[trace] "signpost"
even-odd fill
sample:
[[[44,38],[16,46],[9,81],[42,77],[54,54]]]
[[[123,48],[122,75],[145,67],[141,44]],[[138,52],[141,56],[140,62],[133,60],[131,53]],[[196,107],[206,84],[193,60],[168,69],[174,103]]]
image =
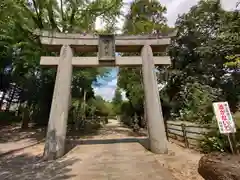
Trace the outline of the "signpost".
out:
[[[232,143],[230,137],[230,133],[235,133],[236,131],[235,123],[232,117],[228,103],[229,102],[215,102],[217,103],[213,103],[214,112],[218,123],[219,130],[221,134],[225,134],[227,135],[230,146],[232,153],[234,153],[234,151]]]

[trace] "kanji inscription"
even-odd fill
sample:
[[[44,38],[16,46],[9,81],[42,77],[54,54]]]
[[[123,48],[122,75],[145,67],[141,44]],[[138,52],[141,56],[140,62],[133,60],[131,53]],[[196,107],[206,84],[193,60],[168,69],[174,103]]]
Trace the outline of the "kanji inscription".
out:
[[[100,50],[98,52],[99,60],[105,61],[104,60],[110,61],[108,60],[115,60],[115,40],[114,35],[99,35],[99,45],[98,49]]]

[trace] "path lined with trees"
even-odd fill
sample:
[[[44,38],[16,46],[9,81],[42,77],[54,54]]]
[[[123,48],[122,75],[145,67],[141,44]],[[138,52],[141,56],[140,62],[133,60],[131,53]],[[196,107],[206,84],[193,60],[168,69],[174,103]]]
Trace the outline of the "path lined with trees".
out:
[[[0,145],[3,153],[11,149],[6,146],[7,142],[17,145],[19,149],[25,140],[29,138],[40,144],[25,149],[17,151],[17,158],[5,155],[0,163],[5,173],[0,175],[6,179],[11,179],[11,173],[18,180],[20,176],[36,178],[36,174],[25,170],[27,169],[40,171],[39,177],[47,179],[55,174],[55,179],[65,179],[73,177],[65,175],[71,171],[67,166],[74,164],[75,160],[57,161],[50,163],[41,161],[39,153],[43,149],[40,141],[44,139],[46,126],[48,122],[56,73],[56,69],[41,68],[39,64],[40,56],[55,55],[59,54],[50,54],[42,47],[38,36],[34,35],[35,29],[71,33],[90,34],[107,32],[112,33],[116,32],[117,19],[121,13],[121,8],[124,3],[120,0],[83,1],[61,0],[34,0],[30,1],[22,0],[1,0],[0,5],[0,119],[1,132]],[[237,146],[239,149],[240,136],[239,132],[240,96],[240,57],[240,22],[239,3],[234,11],[225,11],[220,4],[220,0],[208,1],[202,0],[188,12],[178,17],[174,28],[167,27],[167,20],[164,16],[166,8],[161,5],[159,1],[137,0],[131,3],[129,12],[126,16],[122,33],[131,35],[154,34],[161,36],[173,31],[177,33],[168,52],[172,59],[172,65],[166,68],[157,67],[159,91],[163,108],[164,120],[177,120],[216,125],[212,108],[212,102],[219,101],[228,101],[238,128],[236,135]],[[118,86],[112,103],[106,101],[101,97],[95,95],[93,85],[99,87],[105,84],[97,80],[101,78],[107,81],[112,79],[109,68],[82,68],[73,70],[72,89],[72,106],[68,120],[68,132],[75,133],[74,139],[84,137],[86,132],[100,128],[103,122],[96,117],[118,115],[121,121],[137,132],[140,128],[147,129],[147,123],[144,114],[144,96],[142,82],[142,73],[140,68],[120,68],[118,76]],[[209,151],[229,151],[229,147],[225,137],[221,136],[218,131],[214,131],[204,141]],[[100,17],[107,22],[105,27],[99,31],[95,31],[95,21]],[[179,160],[171,164],[178,164],[180,160],[184,162],[181,155],[187,153],[182,149],[178,149],[181,153],[177,156]],[[112,149],[118,154],[118,146],[111,149],[100,149],[108,152],[113,159]],[[197,174],[197,160],[191,164],[195,169],[188,174]],[[76,56],[96,56],[96,53],[80,53]],[[128,101],[123,101],[121,97],[121,91],[125,91]],[[126,154],[130,161],[135,161]],[[131,154],[131,149],[127,149],[128,153]],[[218,172],[227,172],[223,169]],[[189,179],[188,175],[182,178]],[[8,169],[12,167],[12,173]],[[124,56],[130,54],[120,54]],[[191,170],[191,166],[186,168]],[[160,160],[164,159],[163,155]],[[21,163],[17,163],[20,159]],[[180,176],[181,172],[176,177]]]

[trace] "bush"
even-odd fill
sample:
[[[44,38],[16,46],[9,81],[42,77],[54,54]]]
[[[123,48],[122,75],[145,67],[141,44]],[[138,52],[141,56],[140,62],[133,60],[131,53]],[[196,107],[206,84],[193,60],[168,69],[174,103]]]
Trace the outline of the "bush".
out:
[[[220,133],[218,129],[216,127],[216,130],[212,130],[214,131],[208,133],[204,139],[200,142],[200,146],[203,152],[206,153],[214,152],[218,151],[223,152],[231,152],[230,146],[228,140],[227,135],[221,134]],[[239,146],[240,138],[240,134],[239,130],[238,130],[235,135],[236,139],[236,148],[240,147]]]
[[[219,130],[214,130],[214,131],[208,134],[207,135],[202,141],[201,140],[200,146],[203,152],[206,153],[217,151],[223,152],[226,151],[226,147],[228,146],[227,139],[222,135],[217,131]]]
[[[133,118],[129,116],[125,115],[121,115],[120,117],[120,121],[124,124],[130,127],[133,125]]]

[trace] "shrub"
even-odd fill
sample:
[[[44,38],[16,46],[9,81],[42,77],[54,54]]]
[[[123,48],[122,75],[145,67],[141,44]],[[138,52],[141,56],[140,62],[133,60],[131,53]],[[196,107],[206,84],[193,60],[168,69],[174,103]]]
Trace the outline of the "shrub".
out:
[[[218,129],[216,127],[216,129],[208,133],[204,139],[200,142],[200,146],[203,152],[206,153],[218,151],[223,152],[231,152],[230,146],[228,140],[227,135],[221,134],[220,133]],[[239,148],[240,138],[240,133],[238,129],[237,132],[235,134],[235,145],[237,149]],[[233,144],[234,146],[234,143]]]
[[[130,127],[133,125],[133,121],[132,117],[125,115],[121,115],[120,117],[120,121],[124,124]]]
[[[226,137],[223,136],[225,135],[221,135],[218,130],[215,130],[207,134],[205,138],[201,141],[200,146],[203,152],[206,153],[217,151],[223,152],[228,150],[228,143]]]
[[[228,140],[227,135],[221,134],[219,131],[216,118],[214,117],[212,121],[213,123],[214,121],[214,129],[206,135],[204,139],[200,142],[200,146],[203,152],[206,153],[217,151],[224,152],[231,152],[230,146]],[[237,132],[234,135],[235,139],[234,137],[233,146],[235,146],[238,150],[240,146],[240,113],[238,112],[233,115],[233,119],[235,120]]]

